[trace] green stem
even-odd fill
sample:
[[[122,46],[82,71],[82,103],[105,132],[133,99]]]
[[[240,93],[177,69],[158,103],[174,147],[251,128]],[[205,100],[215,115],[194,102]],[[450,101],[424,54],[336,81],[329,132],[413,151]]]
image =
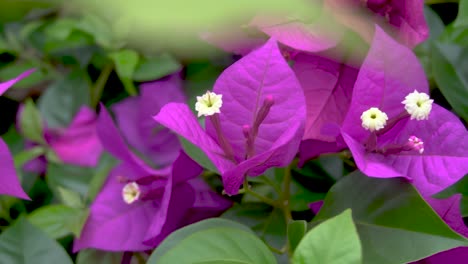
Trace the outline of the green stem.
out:
[[[267,197],[257,193],[250,189],[249,186],[248,181],[246,176],[244,179],[243,189],[244,193],[249,194],[255,197],[261,201],[269,205],[274,207],[278,207],[278,203],[275,201]]]
[[[286,168],[284,176],[284,186],[282,195],[281,200],[282,207],[286,222],[288,224],[292,219],[290,208],[290,187],[292,178],[292,174],[291,171],[293,167],[297,165],[297,160],[295,160]]]
[[[112,72],[113,68],[113,64],[108,64],[106,65],[105,65],[100,74],[91,91],[91,101],[92,107],[96,107],[101,99],[102,93],[109,77]]]

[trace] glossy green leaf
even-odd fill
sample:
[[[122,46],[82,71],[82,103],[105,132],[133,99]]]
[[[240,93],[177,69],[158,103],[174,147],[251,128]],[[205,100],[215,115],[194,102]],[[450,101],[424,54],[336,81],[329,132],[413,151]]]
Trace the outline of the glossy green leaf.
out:
[[[44,135],[43,126],[43,121],[41,115],[39,111],[36,107],[33,101],[30,98],[25,101],[24,108],[21,114],[20,125],[22,133],[26,138],[35,142],[45,144],[45,140],[43,136]]]
[[[468,26],[468,0],[460,0],[458,14],[454,24],[457,27],[464,27]]]
[[[287,229],[288,241],[288,245],[291,252],[294,252],[300,242],[306,233],[307,229],[307,222],[303,220],[297,220],[289,223]]]
[[[361,240],[363,252],[363,263],[376,263],[387,264],[411,262],[451,248],[468,245],[467,240],[449,228],[421,197],[417,191],[407,182],[399,178],[385,179],[368,177],[357,171],[342,179],[331,189],[314,221],[323,221],[339,214],[350,207],[353,213],[353,217]]]
[[[173,57],[169,53],[165,53],[157,57],[147,58],[142,58],[137,66],[133,75],[133,79],[138,82],[145,82],[159,79],[163,77],[173,73],[181,69],[181,64]]]
[[[50,86],[47,89],[38,100],[38,107],[47,123],[48,127],[53,128],[62,128],[67,126],[81,107],[90,104],[90,82],[88,74],[80,70],[74,70],[62,79],[55,82]]]
[[[217,169],[211,161],[202,150],[184,138],[179,136],[179,140],[185,153],[191,157],[189,158],[191,158],[201,166],[206,169],[213,172],[219,173]]]
[[[306,234],[296,249],[293,256],[293,263],[296,264],[322,263],[345,264],[358,264],[362,263],[362,258],[361,245],[357,231],[352,219],[351,210],[347,209],[342,213],[316,226]]]
[[[0,236],[0,259],[2,263],[15,264],[28,264],[32,263],[39,264],[48,264],[52,263],[71,264],[72,262],[65,250],[54,240],[46,235],[45,233],[29,223],[25,218],[21,217],[16,223],[4,231]]]
[[[147,263],[152,264],[179,263],[177,264],[194,263],[204,264],[211,263],[241,263],[245,264],[250,263],[255,264],[260,263],[265,264],[276,263],[274,256],[263,242],[253,234],[253,232],[246,227],[238,223],[223,219],[209,219],[185,227],[174,232],[161,243],[152,254]]]
[[[468,47],[445,43],[435,43],[433,50],[432,66],[435,79],[440,90],[444,96],[453,108],[460,116],[466,120],[468,120],[468,100],[465,99],[468,98]]]
[[[35,226],[39,228],[43,231],[50,237],[54,239],[60,238],[69,234],[73,234],[78,237],[89,213],[89,209],[82,209],[74,208],[64,205],[48,205],[40,208],[34,211],[28,216],[28,220]]]
[[[122,258],[123,253],[117,252],[110,252],[93,249],[83,249],[85,250],[80,250],[80,251],[77,256],[76,263],[77,264],[111,264],[120,263]]]

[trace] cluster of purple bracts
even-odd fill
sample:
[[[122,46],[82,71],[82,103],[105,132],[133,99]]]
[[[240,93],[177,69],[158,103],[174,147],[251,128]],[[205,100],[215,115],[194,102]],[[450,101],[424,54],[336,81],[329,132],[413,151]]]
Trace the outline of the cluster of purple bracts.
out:
[[[220,75],[208,96],[219,96],[218,109],[198,119],[181,90],[182,81],[178,74],[142,86],[140,96],[129,98],[113,106],[117,127],[106,109],[102,105],[99,117],[93,119],[91,131],[96,131],[90,152],[99,155],[103,149],[121,161],[111,172],[101,191],[91,206],[91,213],[80,238],[75,241],[74,250],[89,247],[115,251],[142,251],[154,248],[172,231],[199,220],[218,215],[230,206],[230,202],[210,189],[199,176],[203,169],[183,152],[176,134],[186,139],[204,152],[221,176],[226,194],[236,195],[247,177],[255,177],[274,167],[286,167],[298,155],[302,164],[319,155],[349,149],[359,170],[370,177],[384,178],[403,177],[413,184],[422,196],[452,229],[468,237],[468,230],[463,223],[459,208],[459,197],[454,196],[444,200],[431,198],[437,193],[458,181],[468,172],[468,132],[456,115],[432,102],[423,115],[407,105],[411,98],[429,93],[428,83],[422,67],[411,48],[428,38],[428,28],[423,18],[423,1],[324,1],[324,8],[332,10],[336,4],[345,4],[354,10],[370,13],[372,24],[351,12],[334,12],[336,18],[370,43],[365,58],[352,60],[338,52],[331,58],[328,51],[340,46],[342,33],[331,34],[318,25],[307,25],[299,22],[281,23],[281,18],[255,17],[250,24],[263,33],[262,37],[239,36],[235,42],[226,43],[221,35],[207,34],[202,37],[228,51],[245,55]],[[27,199],[16,178],[11,157],[4,143],[0,141],[3,174],[0,192]],[[76,164],[83,163],[83,157],[67,157],[67,134],[72,132],[85,112],[80,111],[74,122],[62,134],[51,139],[50,144],[62,160]],[[425,263],[437,263],[468,254],[466,248],[458,248],[428,258]],[[365,120],[370,110],[380,115],[381,123]],[[21,77],[1,85],[2,92],[14,83]],[[75,149],[86,144],[69,144]],[[98,158],[83,164],[92,166]]]

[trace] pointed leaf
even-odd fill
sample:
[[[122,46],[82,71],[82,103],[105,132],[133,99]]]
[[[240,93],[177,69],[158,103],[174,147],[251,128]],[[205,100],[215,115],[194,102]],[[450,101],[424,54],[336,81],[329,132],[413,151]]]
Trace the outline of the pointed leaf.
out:
[[[450,104],[454,109],[463,119],[468,120],[468,103],[465,99],[468,95],[468,48],[459,45],[446,43],[435,43],[433,46],[432,61],[433,73],[439,89]]]
[[[356,226],[361,240],[363,252],[363,263],[404,263],[413,261],[423,258],[441,251],[460,246],[468,246],[467,240],[451,230],[427,204],[410,184],[401,179],[377,179],[366,176],[357,171],[340,180],[330,191],[326,198],[322,207],[314,220],[318,221],[325,220],[337,215],[347,208],[351,208]]]
[[[309,231],[299,244],[293,256],[293,264],[321,263],[352,264],[358,264],[362,263],[362,259],[361,244],[351,214],[351,210],[347,209],[342,213],[320,224]]]
[[[43,231],[50,237],[54,239],[60,238],[72,233],[78,237],[80,232],[83,226],[86,219],[88,210],[86,209],[79,209],[70,207],[63,205],[48,205],[40,208],[34,211],[28,216],[28,220],[35,226],[39,228]]]
[[[23,134],[26,138],[33,141],[37,143],[45,143],[44,136],[44,131],[42,118],[40,113],[33,102],[30,98],[26,100],[24,107],[21,112],[20,126]]]
[[[306,233],[307,229],[307,222],[303,220],[296,220],[288,224],[288,230],[287,228],[288,238],[288,244],[291,251],[294,252],[295,250]]]
[[[457,27],[464,27],[468,26],[468,1],[466,0],[460,0],[458,14],[454,25]]]
[[[133,79],[138,82],[145,82],[159,79],[170,74],[175,72],[181,69],[181,65],[174,57],[167,53],[165,53],[157,57],[145,58],[141,59],[135,70],[133,74]]]
[[[42,231],[33,226],[25,218],[20,218],[16,223],[3,232],[0,236],[0,258],[3,263],[20,264],[34,263],[41,264],[57,263],[66,264],[72,264],[72,261],[64,249],[54,240],[50,238]]]

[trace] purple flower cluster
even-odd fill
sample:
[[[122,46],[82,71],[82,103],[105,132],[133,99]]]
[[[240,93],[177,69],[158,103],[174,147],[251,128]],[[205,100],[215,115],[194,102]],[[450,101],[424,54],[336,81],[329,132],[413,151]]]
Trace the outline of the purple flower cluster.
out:
[[[348,6],[349,10],[334,13],[342,28],[332,35],[323,24],[289,23],[285,18],[256,16],[249,24],[263,34],[255,37],[241,36],[234,42],[222,43],[223,36],[208,33],[204,38],[226,50],[245,55],[221,74],[212,88],[208,87],[205,94],[198,96],[196,106],[187,106],[180,75],[176,74],[141,86],[140,95],[128,98],[110,107],[116,120],[102,104],[98,117],[90,108],[82,107],[69,126],[62,129],[45,129],[44,139],[62,162],[83,166],[95,166],[103,150],[113,155],[119,162],[110,172],[103,187],[91,206],[89,216],[80,237],[75,240],[74,249],[93,248],[111,251],[143,251],[153,249],[174,230],[203,219],[217,216],[231,206],[230,200],[214,192],[200,176],[203,170],[181,147],[178,135],[203,151],[221,177],[226,195],[236,195],[249,178],[261,175],[271,168],[288,166],[298,154],[300,165],[321,154],[349,149],[359,170],[370,177],[381,178],[401,177],[407,179],[450,227],[464,236],[468,235],[459,210],[460,196],[441,200],[432,197],[459,180],[468,172],[468,132],[459,118],[430,99],[428,83],[423,69],[411,48],[429,37],[423,14],[423,1],[372,1],[324,0],[324,10],[333,9],[337,4]],[[1,166],[0,193],[27,199],[26,193],[21,189],[10,153],[4,142],[0,141]],[[359,33],[370,45],[365,58],[351,59],[339,51],[345,26]],[[434,263],[467,254],[466,249],[460,248],[434,256],[424,263]],[[0,94],[30,73],[26,72],[15,79],[0,84]],[[314,204],[314,210],[318,210],[320,204]]]

